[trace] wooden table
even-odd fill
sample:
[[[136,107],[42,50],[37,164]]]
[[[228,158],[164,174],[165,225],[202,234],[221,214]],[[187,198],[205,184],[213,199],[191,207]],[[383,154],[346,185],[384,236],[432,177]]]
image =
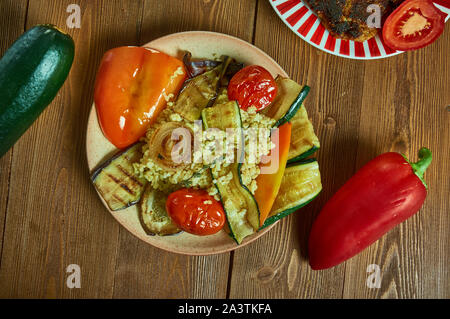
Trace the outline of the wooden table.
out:
[[[450,171],[450,32],[448,28],[436,43],[421,50],[377,61],[355,61],[326,54],[303,41],[287,28],[271,8],[268,0],[107,0],[1,0],[0,49],[1,55],[23,31],[39,23],[54,23],[70,33],[76,42],[76,58],[69,78],[55,100],[13,148],[0,161],[0,297],[59,298],[414,298],[450,298],[450,217],[449,213]],[[295,80],[312,88],[306,106],[322,145],[318,155],[324,188],[319,198],[296,214],[285,219],[267,234],[252,244],[230,253],[204,257],[192,257],[168,253],[141,242],[119,225],[103,206],[90,182],[85,153],[85,135],[88,113],[92,105],[94,80],[101,56],[107,49],[124,45],[140,45],[167,34],[187,30],[209,30],[229,34],[253,43],[273,57]],[[415,161],[420,146],[427,146],[433,151],[434,159],[426,174],[430,192],[421,211],[350,261],[326,271],[312,271],[308,265],[306,251],[308,234],[314,218],[326,201],[359,167],[378,154],[388,151],[400,151]],[[81,28],[66,28],[67,6],[78,3],[82,13]],[[81,288],[68,289],[66,267],[75,263],[81,268]],[[376,263],[381,269],[381,288],[367,288],[367,266]]]

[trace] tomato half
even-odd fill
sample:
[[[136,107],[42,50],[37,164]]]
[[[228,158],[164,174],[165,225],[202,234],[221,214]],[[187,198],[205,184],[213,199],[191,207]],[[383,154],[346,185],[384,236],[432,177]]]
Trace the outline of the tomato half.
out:
[[[225,221],[225,214],[222,205],[211,196],[205,190],[199,190],[184,188],[170,194],[166,202],[166,209],[168,214],[177,226],[187,232],[197,235],[210,235],[218,232],[223,228]]]
[[[275,81],[270,73],[261,66],[252,65],[244,68],[237,72],[230,81],[228,88],[228,96],[230,100],[234,100],[238,102],[241,109],[247,110],[251,106],[255,106],[258,111],[263,109],[271,103],[275,97],[278,89]]]
[[[404,51],[418,49],[423,47],[433,42],[442,34],[445,23],[445,15],[433,5],[432,1],[428,0],[407,0],[399,6],[396,10],[391,13],[384,24],[382,32],[384,42],[393,49]]]

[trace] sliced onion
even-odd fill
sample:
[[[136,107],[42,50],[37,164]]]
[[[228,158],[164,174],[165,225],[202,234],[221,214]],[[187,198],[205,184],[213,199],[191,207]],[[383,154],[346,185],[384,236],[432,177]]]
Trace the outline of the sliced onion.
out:
[[[193,135],[191,130],[185,127],[180,122],[168,122],[161,125],[153,134],[149,140],[149,151],[150,157],[156,164],[165,169],[170,171],[174,171],[182,169],[187,166],[187,160],[182,161],[179,156],[175,155],[178,153],[173,154],[174,148],[182,143],[183,147],[188,147],[192,151],[193,139]],[[188,132],[189,136],[185,136],[185,134],[173,134],[179,131],[173,131],[177,129],[185,129],[181,132]],[[178,138],[174,140],[173,136]],[[190,158],[190,152],[189,153],[189,160]]]

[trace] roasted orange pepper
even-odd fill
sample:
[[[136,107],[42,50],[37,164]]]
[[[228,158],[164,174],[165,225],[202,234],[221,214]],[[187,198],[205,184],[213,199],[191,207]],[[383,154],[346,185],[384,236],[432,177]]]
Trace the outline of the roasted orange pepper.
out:
[[[278,128],[278,130],[274,133],[279,135],[276,139],[274,134],[272,137],[272,141],[275,145],[275,147],[272,151],[278,152],[278,164],[277,162],[278,168],[273,174],[261,174],[256,178],[257,188],[254,196],[260,211],[260,226],[263,225],[269,214],[278,193],[284,173],[288,157],[290,143],[292,123],[288,122]],[[274,163],[269,162],[264,164],[260,164],[260,167],[271,165]],[[271,154],[268,154],[269,159]]]
[[[145,134],[147,129],[156,119],[161,110],[166,106],[168,97],[176,96],[186,78],[186,72],[182,61],[166,54],[152,49],[140,47],[119,47],[106,52],[102,59],[96,80],[94,98],[100,125],[104,134],[112,144],[119,148],[124,148],[139,140]]]

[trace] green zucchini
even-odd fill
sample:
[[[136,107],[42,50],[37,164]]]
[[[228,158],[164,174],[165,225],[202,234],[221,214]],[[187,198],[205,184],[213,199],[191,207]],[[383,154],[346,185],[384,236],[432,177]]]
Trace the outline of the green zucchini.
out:
[[[294,81],[288,78],[284,78],[279,76],[275,80],[278,87],[278,93],[274,100],[267,109],[263,110],[263,114],[271,118],[276,120],[275,127],[278,127],[291,120],[295,115],[302,105],[310,90],[309,86],[302,87]]]
[[[302,87],[294,81],[290,79],[278,76],[276,80],[278,91],[276,98],[267,109],[263,110],[263,114],[271,118],[276,120],[275,127],[279,127],[288,121],[292,123],[290,148],[288,158],[288,163],[296,162],[305,158],[311,155],[321,147],[318,139],[314,132],[313,126],[309,120],[306,110],[303,104],[302,104],[309,91],[309,86]]]
[[[200,119],[202,110],[208,106],[217,96],[221,81],[221,80],[225,73],[228,66],[232,59],[227,57],[224,62],[220,64],[211,70],[195,77],[189,80],[175,102],[173,108],[175,112],[179,114],[188,121],[194,121]]]
[[[291,136],[290,147],[288,155],[288,164],[303,160],[304,159],[311,155],[320,148],[320,142],[315,134],[313,126],[308,117],[307,111],[304,106],[299,109],[297,113],[290,121],[292,125],[291,132]]]
[[[93,173],[91,178],[94,185],[99,193],[112,211],[124,209],[137,203],[140,199],[147,182],[144,178],[137,177],[134,172],[133,163],[139,162],[142,157],[142,143],[138,143],[133,145],[124,151],[120,152],[104,163]]]
[[[231,236],[239,245],[243,239],[258,230],[259,226],[259,209],[255,199],[248,189],[242,183],[240,172],[241,165],[240,161],[236,160],[235,163],[226,166],[222,165],[218,171],[211,167],[211,172],[215,185],[218,190],[222,204],[226,213],[228,227]],[[217,105],[203,110],[202,117],[205,129],[214,128],[224,131],[228,128],[233,128],[242,129],[242,124],[240,114],[240,110],[235,100],[224,104]],[[236,159],[240,159],[244,156],[244,147],[242,147],[244,140],[242,135],[238,137],[238,145],[242,146],[238,147],[240,154],[236,154]],[[224,177],[231,176],[231,180],[224,179]]]
[[[166,203],[168,195],[160,191],[154,189],[149,185],[147,185],[140,201],[139,206],[139,219],[144,230],[148,235],[152,236],[156,235],[161,236],[173,235],[181,232],[181,230],[176,226],[168,215],[166,209]]]
[[[262,228],[264,228],[285,217],[311,202],[321,192],[322,188],[320,173],[318,164],[315,159],[311,159],[304,162],[295,163],[287,166],[285,170],[279,192],[272,207],[272,209]]]
[[[71,68],[74,57],[74,43],[71,37],[51,25],[38,25],[24,33],[6,52],[0,61],[0,157],[6,153],[25,132],[51,102],[65,81]]]

